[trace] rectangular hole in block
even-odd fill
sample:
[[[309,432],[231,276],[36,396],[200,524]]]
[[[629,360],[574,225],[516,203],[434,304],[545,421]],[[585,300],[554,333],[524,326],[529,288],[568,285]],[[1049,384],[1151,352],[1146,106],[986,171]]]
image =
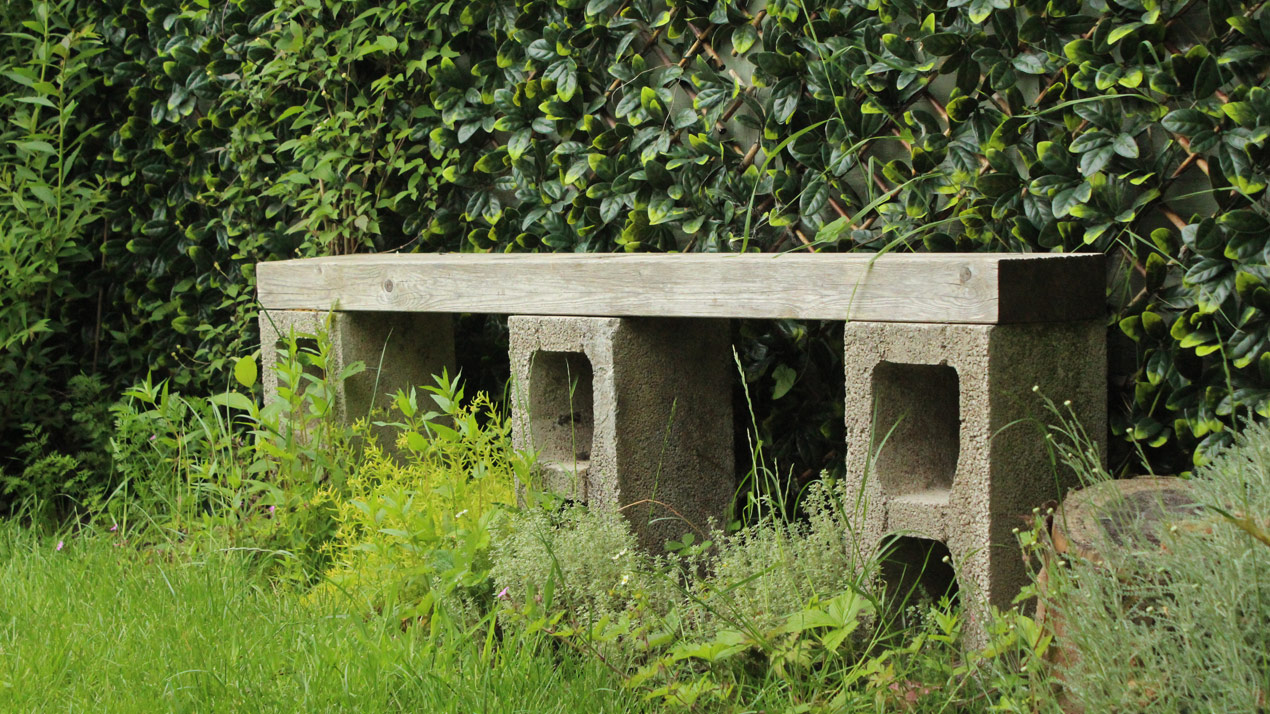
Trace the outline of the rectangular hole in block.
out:
[[[874,401],[874,448],[876,452],[873,469],[886,495],[934,503],[947,501],[960,452],[960,395],[958,373],[948,365],[928,365],[881,362],[874,368],[872,390]]]
[[[584,353],[539,351],[532,357],[529,402],[532,435],[535,447],[540,450],[539,461],[543,467],[578,475],[584,474],[590,463],[594,430],[593,379],[592,365]]]
[[[945,595],[955,602],[958,594],[957,580],[949,549],[940,541],[912,536],[892,535],[885,539],[880,549],[881,557],[880,572],[889,602],[905,605],[936,603]]]

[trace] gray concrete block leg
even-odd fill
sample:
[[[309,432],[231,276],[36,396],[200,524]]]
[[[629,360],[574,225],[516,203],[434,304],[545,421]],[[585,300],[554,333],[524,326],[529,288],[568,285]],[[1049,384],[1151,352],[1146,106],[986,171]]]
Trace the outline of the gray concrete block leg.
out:
[[[725,519],[735,488],[730,394],[733,375],[728,321],[724,320],[513,316],[508,319],[513,386],[513,435],[516,448],[539,452],[538,471],[545,487],[595,507],[620,508],[633,526],[643,547],[659,552],[668,539],[680,537],[694,526],[705,530],[708,521]]]
[[[984,604],[1007,607],[1028,578],[1012,529],[1029,527],[1033,508],[1059,497],[1076,482],[1074,474],[1053,468],[1044,441],[1044,425],[1055,421],[1032,386],[1059,404],[1070,399],[1073,412],[1104,454],[1107,428],[1105,326],[1099,321],[1013,325],[952,325],[855,322],[846,324],[844,345],[848,487],[860,497],[864,511],[857,524],[863,543],[879,543],[889,534],[908,534],[944,542],[952,557],[963,602],[971,606],[970,642],[983,639]]]
[[[450,315],[421,313],[335,312],[330,314],[328,338],[330,342],[328,371],[337,375],[353,362],[362,361],[366,370],[347,379],[336,394],[335,406],[337,418],[347,424],[364,417],[374,408],[387,408],[391,403],[389,396],[397,390],[433,384],[432,377],[447,369],[453,374],[455,370],[453,330]],[[290,385],[280,385],[274,369],[292,331],[300,338],[302,344],[317,347],[313,336],[323,329],[327,319],[326,312],[296,311],[262,311],[260,317],[262,364],[262,383],[266,405],[279,397],[279,386],[285,393]],[[377,431],[381,445],[393,449],[391,430]]]

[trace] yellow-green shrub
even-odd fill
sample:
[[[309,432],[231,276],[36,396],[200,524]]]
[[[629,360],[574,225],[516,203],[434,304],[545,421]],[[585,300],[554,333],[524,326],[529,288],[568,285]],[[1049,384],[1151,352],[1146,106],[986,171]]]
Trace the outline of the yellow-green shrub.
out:
[[[350,475],[336,513],[337,531],[330,544],[332,564],[322,588],[339,588],[355,601],[357,608],[387,613],[400,618],[435,621],[434,615],[462,620],[478,608],[478,595],[489,595],[490,531],[502,507],[515,501],[515,478],[528,474],[528,462],[511,450],[509,422],[484,393],[463,404],[463,391],[457,380],[442,374],[435,386],[426,388],[439,411],[420,412],[416,390],[398,393],[394,403],[403,421],[391,425],[399,429],[395,452],[369,443],[358,466]]]

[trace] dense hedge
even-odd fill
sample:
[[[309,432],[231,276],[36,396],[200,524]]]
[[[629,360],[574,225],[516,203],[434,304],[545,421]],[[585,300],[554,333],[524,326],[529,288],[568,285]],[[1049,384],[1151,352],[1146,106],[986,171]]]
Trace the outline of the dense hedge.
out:
[[[1270,15],[1259,3],[1038,0],[772,2],[761,4],[600,0],[438,2],[434,0],[61,1],[52,9],[63,29],[95,27],[100,43],[89,60],[98,77],[76,118],[92,151],[76,160],[77,176],[104,178],[103,218],[74,234],[62,275],[107,308],[89,324],[60,324],[59,339],[100,354],[91,364],[118,384],[152,367],[191,389],[217,384],[227,357],[252,345],[253,262],[276,257],[371,250],[718,251],[759,250],[1104,251],[1115,257],[1107,297],[1114,316],[1112,406],[1121,466],[1147,460],[1162,470],[1181,470],[1230,440],[1230,427],[1242,416],[1270,416],[1266,183],[1270,96],[1266,89]],[[841,462],[840,371],[834,324],[749,323],[742,327],[745,362],[763,431],[800,474]],[[23,0],[0,11],[7,28],[44,4]],[[54,388],[91,362],[50,366]],[[0,66],[26,62],[25,51],[9,42]],[[5,440],[35,415],[7,415]]]
[[[429,141],[455,191],[432,217],[427,235],[446,239],[463,232],[473,249],[630,250],[1101,250],[1118,258],[1108,295],[1123,334],[1136,342],[1116,365],[1116,433],[1179,469],[1168,450],[1202,455],[1229,441],[1228,425],[1240,413],[1270,415],[1268,396],[1265,183],[1270,96],[1263,88],[1270,13],[1235,3],[1086,5],[1070,2],[920,4],[916,2],[769,3],[756,15],[729,3],[592,2],[473,4],[458,15],[450,44],[460,56],[433,64],[432,107],[442,113]]]

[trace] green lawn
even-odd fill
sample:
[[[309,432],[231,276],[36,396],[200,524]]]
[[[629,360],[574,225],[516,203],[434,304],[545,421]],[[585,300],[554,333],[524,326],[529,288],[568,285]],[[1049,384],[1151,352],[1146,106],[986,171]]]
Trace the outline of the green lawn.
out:
[[[115,546],[109,534],[65,539],[60,551],[56,539],[39,538],[10,524],[0,525],[0,712],[262,711],[577,712],[632,711],[642,707],[597,660],[587,661],[525,641],[508,641],[484,658],[484,635],[433,647],[419,627],[402,628],[401,623],[349,615],[344,603],[331,598],[320,601],[274,587],[253,572],[244,554],[218,551],[199,561],[166,558]]]

